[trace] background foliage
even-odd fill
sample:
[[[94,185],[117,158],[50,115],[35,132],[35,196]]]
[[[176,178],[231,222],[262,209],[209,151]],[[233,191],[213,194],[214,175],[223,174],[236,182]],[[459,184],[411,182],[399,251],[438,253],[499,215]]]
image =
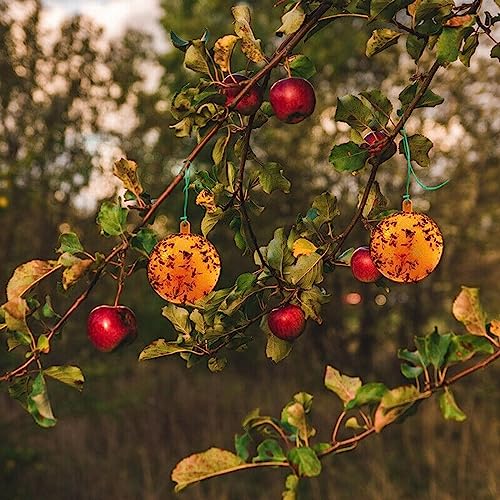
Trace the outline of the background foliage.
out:
[[[133,277],[121,300],[136,311],[141,326],[139,340],[128,349],[109,356],[98,354],[88,346],[83,325],[91,306],[111,300],[113,284],[105,281],[65,330],[51,362],[78,360],[87,378],[84,394],[71,394],[53,384],[50,388],[61,421],[52,431],[34,428],[31,418],[2,393],[0,470],[5,498],[168,498],[172,493],[168,475],[178,458],[216,444],[228,449],[247,409],[260,406],[265,414],[277,414],[290,395],[302,390],[316,394],[314,416],[315,427],[326,428],[340,408],[326,395],[320,374],[327,363],[344,371],[363,374],[363,380],[384,380],[389,386],[403,382],[393,355],[397,345],[411,346],[411,337],[430,332],[434,325],[450,328],[451,299],[462,283],[481,287],[486,310],[498,312],[499,295],[498,206],[496,183],[498,152],[493,139],[498,132],[498,64],[476,57],[469,72],[457,63],[438,79],[435,91],[447,99],[445,106],[419,113],[408,127],[411,134],[423,129],[434,141],[432,173],[421,176],[452,177],[452,184],[436,193],[413,193],[414,205],[433,216],[446,236],[446,254],[436,273],[418,285],[393,286],[390,293],[354,282],[349,272],[338,269],[327,279],[334,298],[325,309],[324,324],[311,326],[289,357],[278,366],[263,358],[263,337],[221,373],[208,376],[203,366],[186,370],[180,360],[140,364],[135,361],[143,346],[172,328],[158,313],[163,303],[152,294],[142,272]],[[67,22],[54,45],[47,45],[38,23],[41,6],[33,1],[24,21],[14,21],[7,12],[8,2],[0,2],[1,123],[0,127],[1,221],[1,281],[5,283],[19,261],[53,256],[58,233],[70,229],[78,233],[87,248],[100,249],[95,235],[94,214],[84,194],[96,171],[104,170],[117,150],[141,164],[142,179],[149,192],[157,192],[193,144],[175,140],[167,125],[174,124],[168,108],[171,97],[193,75],[183,70],[179,51],[155,55],[147,37],[132,31],[106,48],[100,30],[81,17]],[[496,498],[499,471],[496,379],[499,368],[493,368],[469,391],[467,382],[456,390],[469,422],[444,425],[433,402],[416,416],[412,425],[397,427],[363,445],[364,451],[335,458],[329,473],[309,484],[312,498],[353,498]],[[304,51],[314,59],[318,107],[312,118],[295,127],[267,127],[257,135],[253,147],[268,160],[282,163],[295,188],[287,198],[277,192],[259,220],[260,239],[269,242],[275,226],[293,223],[297,213],[308,208],[314,196],[328,189],[354,208],[361,179],[338,175],[326,161],[332,143],[347,140],[346,131],[333,122],[336,97],[380,83],[388,93],[401,88],[408,77],[409,60],[397,46],[370,59],[363,56],[369,33],[360,22],[334,24],[311,39]],[[191,39],[209,26],[214,40],[231,29],[227,3],[214,0],[165,2],[163,26]],[[187,490],[185,498],[278,498],[281,486],[272,473],[252,472]],[[247,263],[234,252],[231,231],[219,226],[210,236],[224,257],[222,285],[231,283]],[[386,165],[378,178],[393,207],[398,205],[403,191],[404,169],[400,158]],[[254,31],[268,43],[276,43],[265,36],[279,25],[280,12],[270,12],[268,2],[254,2]],[[164,234],[176,228],[180,209],[180,190],[162,211],[155,228]],[[148,62],[164,67],[163,77],[154,92],[143,89]],[[104,118],[107,111],[130,117],[124,130]],[[358,307],[341,300],[350,292],[361,293],[363,301]],[[353,247],[366,242],[366,232],[358,231],[349,239]],[[376,305],[374,298],[386,294],[386,305]],[[203,214],[191,207],[193,223]],[[198,159],[200,166],[210,161],[207,153]]]

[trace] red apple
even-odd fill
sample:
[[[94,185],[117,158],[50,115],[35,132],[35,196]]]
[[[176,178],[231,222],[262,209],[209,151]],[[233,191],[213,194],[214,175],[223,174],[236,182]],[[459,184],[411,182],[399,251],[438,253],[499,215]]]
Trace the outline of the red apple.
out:
[[[304,313],[301,308],[296,305],[291,304],[287,304],[271,311],[268,316],[268,325],[273,335],[283,340],[292,341],[299,337],[303,333],[305,326],[305,318]]]
[[[308,80],[298,77],[290,77],[278,81],[271,86],[269,97],[271,105],[277,118],[282,121],[288,123],[296,123],[300,122],[313,113],[316,101],[314,89]]]
[[[257,84],[256,84],[250,88],[240,101],[236,104],[235,109],[238,112],[243,115],[251,115],[258,110],[262,102],[262,88]],[[226,96],[225,106],[230,106],[236,97],[242,89],[242,85],[249,79],[241,74],[232,74],[223,79],[220,92]]]
[[[375,156],[379,154],[387,145],[389,141],[388,135],[384,131],[380,130],[381,131],[373,131],[369,133],[363,138],[364,142],[361,147],[368,150],[371,156]]]
[[[373,263],[368,246],[363,246],[356,249],[351,256],[351,269],[354,276],[359,281],[367,283],[375,282],[383,276]]]
[[[93,309],[88,316],[87,325],[87,333],[90,340],[97,349],[104,352],[109,352],[113,350],[123,343],[130,343],[137,337],[137,323],[136,318],[132,310],[124,306],[116,306],[102,305]]]

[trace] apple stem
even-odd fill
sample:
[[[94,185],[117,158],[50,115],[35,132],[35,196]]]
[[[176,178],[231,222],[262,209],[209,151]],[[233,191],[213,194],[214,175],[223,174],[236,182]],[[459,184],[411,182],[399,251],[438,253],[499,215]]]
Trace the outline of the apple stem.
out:
[[[126,274],[125,269],[126,259],[125,261],[126,254],[126,250],[123,250],[119,256],[120,264],[120,271],[117,282],[117,289],[114,301],[114,306],[117,306],[119,303],[120,297],[123,290]]]

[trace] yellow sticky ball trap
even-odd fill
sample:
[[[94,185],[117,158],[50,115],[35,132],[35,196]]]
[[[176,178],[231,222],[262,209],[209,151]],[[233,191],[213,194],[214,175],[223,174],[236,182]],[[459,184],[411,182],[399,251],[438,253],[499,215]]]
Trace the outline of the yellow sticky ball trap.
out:
[[[167,301],[177,304],[192,303],[204,297],[214,289],[219,277],[221,268],[219,255],[214,245],[201,235],[191,234],[189,221],[181,221],[179,233],[172,234],[157,243],[150,255],[147,270],[148,280],[155,292]]]
[[[371,235],[370,248],[371,257],[378,270],[387,278],[393,281],[406,283],[420,281],[429,275],[437,266],[441,258],[444,246],[443,236],[437,224],[428,215],[412,212],[412,202],[408,199],[403,201],[402,211],[383,219],[376,227]]]

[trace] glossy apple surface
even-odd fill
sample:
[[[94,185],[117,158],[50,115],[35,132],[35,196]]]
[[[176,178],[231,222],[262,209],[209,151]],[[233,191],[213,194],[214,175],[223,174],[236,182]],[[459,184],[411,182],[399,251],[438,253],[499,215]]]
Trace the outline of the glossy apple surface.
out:
[[[292,341],[299,337],[303,333],[305,326],[305,318],[304,313],[301,308],[296,305],[288,304],[271,311],[268,316],[268,325],[273,335],[283,340]]]
[[[354,276],[359,281],[367,283],[375,282],[382,277],[382,275],[375,265],[371,257],[369,247],[363,246],[354,251],[351,258],[351,269]]]
[[[292,124],[300,122],[313,113],[315,107],[316,101],[314,89],[307,79],[296,77],[290,77],[278,81],[274,83],[270,90],[269,97],[270,103],[277,118],[281,121]]]
[[[262,91],[260,86],[256,84],[249,89],[244,95],[242,99],[236,104],[235,109],[238,112],[243,115],[251,115],[258,110],[262,102]],[[243,75],[233,74],[228,76],[223,80],[221,88],[221,93],[226,96],[225,106],[230,106],[236,97],[242,89],[242,85],[249,79]]]
[[[102,305],[93,309],[88,316],[87,325],[87,334],[92,344],[99,350],[103,352],[109,352],[115,349],[121,344],[125,342],[130,343],[137,337],[137,323],[135,315],[132,310],[124,306],[116,306]]]

